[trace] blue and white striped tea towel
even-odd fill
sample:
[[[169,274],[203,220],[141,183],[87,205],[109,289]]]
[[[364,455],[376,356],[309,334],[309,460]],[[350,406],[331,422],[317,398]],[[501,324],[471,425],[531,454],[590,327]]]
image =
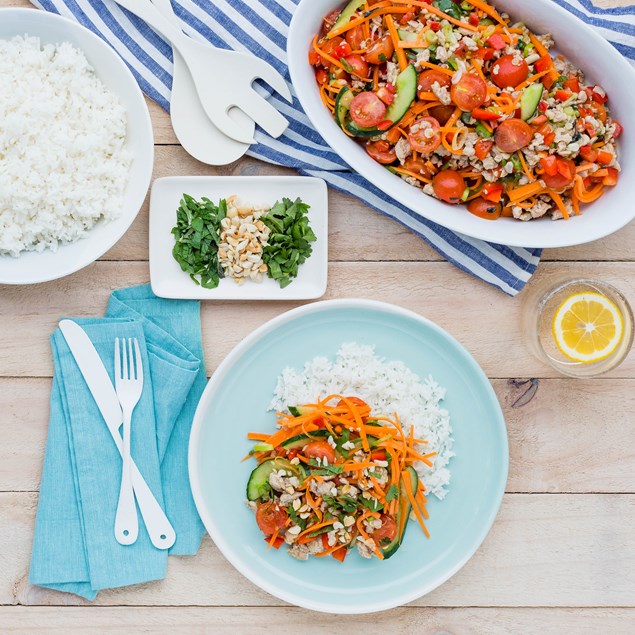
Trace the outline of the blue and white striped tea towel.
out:
[[[292,123],[280,139],[273,139],[257,130],[256,143],[247,154],[262,160],[295,168],[302,174],[323,178],[330,186],[356,196],[378,211],[400,222],[421,237],[448,260],[463,270],[513,295],[520,291],[536,269],[542,251],[538,249],[514,248],[488,243],[454,233],[427,220],[389,198],[367,180],[351,170],[314,130],[295,96],[291,105],[273,95],[271,101]],[[289,23],[299,0],[173,0],[173,5],[185,31],[191,36],[208,40],[217,47],[249,51],[270,63],[289,80],[286,58],[286,39]],[[168,111],[171,84],[172,48],[140,20],[122,9],[111,0],[30,0],[38,7],[75,19],[110,43],[128,65],[145,93]],[[635,5],[611,9],[597,8],[588,0],[553,0],[594,27],[628,58],[635,61]]]

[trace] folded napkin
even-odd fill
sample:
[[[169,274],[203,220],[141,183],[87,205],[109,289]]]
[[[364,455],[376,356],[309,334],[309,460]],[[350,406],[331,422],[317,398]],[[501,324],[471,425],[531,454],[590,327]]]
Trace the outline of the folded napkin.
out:
[[[71,592],[93,600],[99,590],[161,579],[165,576],[168,552],[156,549],[151,543],[139,513],[139,539],[131,546],[121,546],[114,537],[114,522],[120,485],[121,459],[109,432],[61,332],[57,329],[51,337],[54,365],[49,427],[37,514],[29,581],[36,585]],[[147,285],[113,292],[105,318],[74,320],[87,332],[114,384],[114,337],[136,337],[139,341],[144,367],[144,387],[141,398],[134,411],[131,431],[131,454],[144,478],[175,528],[177,539],[170,554],[195,554],[204,532],[192,500],[187,469],[187,446],[193,414],[206,382],[201,340],[199,302],[157,299]]]
[[[302,174],[320,177],[334,188],[354,195],[378,211],[400,222],[422,238],[448,260],[463,270],[513,295],[522,289],[535,270],[542,250],[502,246],[459,235],[429,221],[391,199],[372,184],[351,170],[314,130],[294,94],[292,105],[274,95],[269,99],[291,122],[287,131],[280,139],[272,139],[257,129],[256,136],[257,143],[248,151],[249,155],[268,162],[294,167]],[[206,40],[219,47],[251,52],[270,63],[289,80],[286,52],[286,41],[289,23],[299,0],[173,0],[173,5],[185,31],[192,36]],[[31,0],[36,6],[75,19],[110,43],[126,62],[146,94],[168,111],[171,83],[172,61],[171,47],[140,20],[122,9],[111,0]],[[635,5],[611,9],[595,7],[589,0],[554,0],[560,5],[597,29],[627,57],[635,60]]]

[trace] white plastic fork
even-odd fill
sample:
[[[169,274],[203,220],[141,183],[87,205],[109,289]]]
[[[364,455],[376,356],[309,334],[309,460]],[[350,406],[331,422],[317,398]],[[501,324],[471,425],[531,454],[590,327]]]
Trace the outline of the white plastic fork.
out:
[[[290,122],[264,98],[255,91],[252,85],[256,79],[262,79],[287,100],[291,102],[291,92],[284,78],[268,63],[252,54],[216,48],[210,44],[198,42],[187,36],[155,7],[150,0],[115,0],[115,2],[146,22],[155,31],[169,41],[180,54],[188,67],[197,90],[200,101],[209,119],[227,136],[242,143],[251,144],[255,142],[252,130],[239,124],[228,116],[228,111],[236,106],[274,138],[280,137]]]
[[[136,338],[122,338],[120,347],[120,340],[116,337],[114,351],[115,381],[115,389],[122,409],[123,427],[123,461],[120,491],[116,514],[114,531],[116,539],[121,545],[129,545],[134,543],[138,536],[138,519],[133,487],[131,467],[131,422],[133,412],[141,396],[143,385],[143,365],[138,342]]]

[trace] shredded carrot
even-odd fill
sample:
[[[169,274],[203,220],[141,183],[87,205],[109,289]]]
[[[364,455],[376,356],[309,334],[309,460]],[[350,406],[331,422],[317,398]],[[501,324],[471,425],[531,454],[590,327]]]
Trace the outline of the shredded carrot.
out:
[[[569,219],[569,215],[567,210],[560,195],[556,192],[554,190],[548,189],[546,192],[553,200],[565,219],[567,220]]]
[[[272,535],[270,541],[269,539],[267,550],[269,550],[275,543],[278,537],[279,533],[279,529],[276,529]]]
[[[515,204],[515,201],[519,201],[531,196],[544,192],[544,189],[538,180],[534,182],[524,185],[514,189],[508,190],[507,194],[511,201]]]
[[[528,167],[523,154],[520,150],[517,153],[521,163],[524,172],[530,181],[530,182],[535,180],[535,176],[532,171]]]
[[[396,28],[394,22],[393,16],[389,14],[385,16],[385,21],[395,49],[400,70],[403,71],[408,65],[408,61],[405,53],[399,46],[400,39]]]
[[[503,20],[496,10],[490,5],[480,0],[467,0],[471,5],[480,10],[484,13],[488,15],[502,25],[506,25],[507,21]]]
[[[466,22],[458,20],[438,9],[431,4],[415,0],[391,0],[397,4],[406,4],[410,6],[415,6],[424,8],[429,12],[437,16],[446,20],[451,23],[464,29],[476,32],[480,29]]]

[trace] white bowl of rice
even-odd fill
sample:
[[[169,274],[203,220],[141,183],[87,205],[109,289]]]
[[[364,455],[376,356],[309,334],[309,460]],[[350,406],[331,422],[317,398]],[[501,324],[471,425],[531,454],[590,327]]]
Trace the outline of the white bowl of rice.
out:
[[[134,77],[114,50],[83,26],[57,15],[34,9],[0,9],[0,284],[34,284],[60,278],[87,266],[106,252],[122,237],[139,212],[151,180],[154,153],[152,127],[144,97]]]

